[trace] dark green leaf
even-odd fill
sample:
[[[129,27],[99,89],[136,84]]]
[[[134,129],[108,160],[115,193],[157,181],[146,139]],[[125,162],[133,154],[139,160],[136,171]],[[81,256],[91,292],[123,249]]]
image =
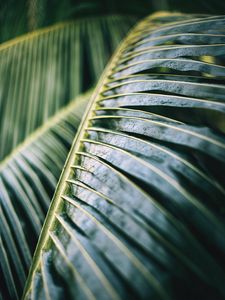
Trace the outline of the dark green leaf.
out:
[[[197,16],[173,14],[147,18],[138,24],[122,44],[106,69],[93,95],[80,129],[75,139],[52,203],[37,247],[24,294],[24,299],[48,298],[57,289],[68,299],[162,299],[224,299],[225,265],[224,257],[225,249],[225,207],[224,203],[225,141],[224,133],[225,115],[225,70],[224,17]],[[166,35],[192,36],[180,46],[179,38],[173,38],[168,46]],[[146,38],[150,44],[144,51],[144,62],[136,50]],[[160,40],[160,46],[150,45],[156,38]],[[205,35],[213,36],[208,44]],[[40,288],[35,288],[38,279]]]

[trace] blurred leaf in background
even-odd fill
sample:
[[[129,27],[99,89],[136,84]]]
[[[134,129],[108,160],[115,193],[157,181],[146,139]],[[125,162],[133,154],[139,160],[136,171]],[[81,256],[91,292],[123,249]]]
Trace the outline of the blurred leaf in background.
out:
[[[78,17],[87,16],[113,14],[134,15],[140,18],[152,12],[160,10],[178,11],[182,12],[191,13],[221,14],[225,13],[225,2],[220,0],[197,0],[193,1],[187,0],[133,0],[126,1],[116,0],[66,0],[62,1],[56,0],[2,0],[0,6],[0,42],[2,42],[24,33],[34,30],[41,27],[48,26],[55,23],[67,20],[71,20]]]
[[[77,96],[91,87],[95,84],[104,68],[110,56],[124,35],[135,22],[137,18],[129,16],[101,16],[99,17],[88,17],[69,22],[65,22],[42,29],[20,37],[0,45],[0,93],[1,101],[0,124],[0,134],[2,143],[0,149],[0,159],[3,159],[17,144],[22,142],[30,133],[43,123],[59,109]]]

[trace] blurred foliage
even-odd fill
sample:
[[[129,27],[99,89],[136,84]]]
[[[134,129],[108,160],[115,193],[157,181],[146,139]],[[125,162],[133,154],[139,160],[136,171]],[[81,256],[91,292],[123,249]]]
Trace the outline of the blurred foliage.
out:
[[[68,0],[61,1],[57,0],[2,0],[0,6],[0,42],[3,42],[14,37],[38,28],[50,25],[64,20],[73,19],[79,17],[93,15],[103,15],[112,13],[129,14],[133,14],[137,16],[142,17],[152,12],[160,10],[179,11],[188,13],[225,14],[225,2],[220,0],[198,0],[194,1],[186,0],[130,0],[129,2],[126,0],[121,1],[119,0]]]
[[[53,115],[62,107],[81,93],[85,91],[95,84],[104,69],[105,65],[118,44],[137,19],[132,16],[121,16],[107,16],[80,18],[77,20],[69,22],[65,22],[34,31],[18,38],[0,45],[0,86],[0,97],[2,101],[0,113],[0,132],[2,147],[0,147],[0,160],[10,153],[11,151],[37,128],[43,124],[49,117]]]

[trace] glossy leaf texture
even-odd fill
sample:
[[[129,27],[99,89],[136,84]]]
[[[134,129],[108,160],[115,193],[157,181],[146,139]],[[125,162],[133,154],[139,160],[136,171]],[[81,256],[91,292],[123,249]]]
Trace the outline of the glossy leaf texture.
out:
[[[225,112],[225,66],[225,16],[199,16],[172,14],[163,14],[147,18],[138,24],[124,41],[107,67],[92,97],[64,169],[44,225],[35,254],[24,294],[25,299],[225,299],[224,283],[225,279],[225,226],[224,222],[225,206],[224,200],[225,144],[224,130]]]
[[[127,16],[103,16],[101,17],[92,17],[58,24],[51,27],[42,29],[20,37],[0,45],[0,112],[0,135],[1,139],[0,156],[0,161],[6,156],[33,131],[40,126],[51,116],[72,99],[89,88],[96,83],[108,60],[117,45],[133,23],[135,22],[136,18]]]
[[[72,142],[79,125],[83,113],[90,97],[90,92],[78,97],[66,107],[62,109],[46,123],[32,134],[26,141],[14,150],[9,157],[0,164],[0,184],[1,224],[0,228],[2,240],[1,243],[1,273],[3,292],[3,299],[16,299],[21,296],[22,292],[31,262],[31,260],[44,220],[48,208]]]

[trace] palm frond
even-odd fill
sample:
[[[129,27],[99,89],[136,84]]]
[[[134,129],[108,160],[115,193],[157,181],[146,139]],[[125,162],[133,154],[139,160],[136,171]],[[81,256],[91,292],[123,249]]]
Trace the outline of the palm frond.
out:
[[[1,161],[7,155],[32,132],[46,121],[49,117],[53,115],[71,99],[90,88],[97,80],[110,56],[113,51],[135,20],[134,17],[106,16],[82,19],[77,21],[62,23],[17,38],[1,45],[0,48],[0,97],[1,101],[0,106],[0,134],[1,138],[0,157]]]
[[[225,53],[224,16],[205,17],[173,14],[168,16],[150,17],[139,23],[123,42],[105,71],[92,97],[76,137],[49,210],[35,254],[24,294],[24,299],[62,299],[160,299],[224,299],[225,265],[224,259],[225,245],[224,202],[225,142],[224,131],[225,109],[225,72],[224,61]]]

